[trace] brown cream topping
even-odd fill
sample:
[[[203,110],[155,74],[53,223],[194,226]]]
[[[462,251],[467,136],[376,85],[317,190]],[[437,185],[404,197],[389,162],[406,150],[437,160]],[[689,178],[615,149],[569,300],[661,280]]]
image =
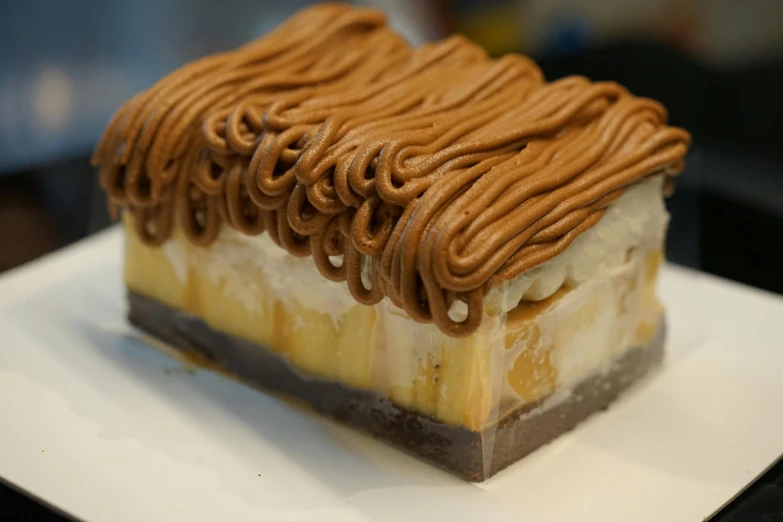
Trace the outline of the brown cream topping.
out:
[[[606,208],[630,185],[651,174],[678,174],[690,140],[686,131],[666,126],[666,109],[652,100],[635,97],[617,84],[571,77],[548,83],[532,60],[515,54],[492,61],[481,48],[458,36],[413,49],[386,26],[384,16],[374,10],[325,4],[302,11],[267,36],[231,52],[210,56],[182,67],[127,102],[112,119],[93,157],[113,208],[123,207],[134,215],[139,236],[150,245],[167,240],[176,220],[195,244],[209,245],[224,223],[246,234],[268,233],[276,243],[298,257],[310,255],[325,278],[346,282],[357,301],[372,305],[387,296],[417,321],[432,322],[450,336],[467,336],[480,325],[484,294],[493,286],[554,257],[601,218]],[[447,312],[455,299],[467,303],[469,312],[463,322],[453,321]],[[371,265],[372,287],[362,283],[362,265]],[[344,255],[338,267],[329,258]]]

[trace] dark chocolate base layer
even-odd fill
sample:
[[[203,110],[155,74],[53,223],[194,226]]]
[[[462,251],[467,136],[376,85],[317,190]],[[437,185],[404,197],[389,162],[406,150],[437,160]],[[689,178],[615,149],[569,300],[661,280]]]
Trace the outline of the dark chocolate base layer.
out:
[[[246,381],[302,400],[319,412],[388,440],[436,463],[472,481],[482,481],[562,434],[595,412],[604,409],[626,388],[662,361],[664,329],[662,324],[650,345],[632,348],[605,373],[582,381],[571,393],[556,404],[532,415],[526,415],[541,404],[527,405],[504,416],[493,426],[482,433],[459,426],[446,425],[424,415],[401,408],[376,393],[305,375],[295,370],[280,356],[258,344],[213,330],[199,317],[167,306],[137,293],[129,292],[129,318],[132,323],[187,355],[204,358]],[[489,455],[485,464],[484,444]]]

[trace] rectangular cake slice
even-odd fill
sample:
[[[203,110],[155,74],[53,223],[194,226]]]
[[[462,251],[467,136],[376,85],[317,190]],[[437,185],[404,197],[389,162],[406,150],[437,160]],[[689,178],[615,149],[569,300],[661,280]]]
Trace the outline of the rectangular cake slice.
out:
[[[478,47],[458,37],[413,49],[387,28],[382,14],[331,4],[304,10],[271,34],[240,49],[191,63],[126,103],[110,124],[94,157],[113,208],[122,210],[127,239],[125,270],[132,322],[143,330],[250,383],[300,399],[322,413],[389,440],[471,480],[484,480],[602,409],[663,358],[664,320],[655,289],[668,219],[662,199],[687,150],[688,134],[665,124],[665,110],[655,102],[633,96],[619,86],[574,77],[547,83],[531,60],[514,55],[493,61]]]

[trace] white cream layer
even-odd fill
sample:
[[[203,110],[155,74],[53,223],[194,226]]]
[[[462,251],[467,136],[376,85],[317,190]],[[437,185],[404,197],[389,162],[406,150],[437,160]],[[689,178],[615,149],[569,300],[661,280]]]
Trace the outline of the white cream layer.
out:
[[[599,223],[581,235],[559,256],[493,289],[486,298],[485,309],[491,314],[503,313],[515,307],[522,299],[536,301],[549,297],[565,283],[571,286],[577,286],[590,279],[603,277],[607,271],[624,264],[628,250],[637,247],[657,247],[662,243],[669,218],[661,196],[662,178],[656,177],[644,181],[631,188],[612,205]],[[248,236],[225,226],[218,238],[204,253],[208,257],[206,265],[209,279],[226,280],[225,291],[254,311],[257,306],[258,289],[237,276],[236,267],[252,265],[264,273],[270,290],[285,304],[291,300],[295,306],[312,309],[331,316],[335,324],[356,304],[345,283],[334,282],[322,277],[310,258],[296,258],[276,245],[267,234]],[[187,276],[189,260],[183,245],[176,240],[170,240],[164,244],[163,248],[177,275],[183,282]]]
[[[627,253],[631,248],[658,247],[663,243],[669,219],[662,196],[663,177],[659,176],[645,180],[629,189],[611,206],[599,222],[581,235],[562,253],[549,261],[522,274],[505,284],[494,288],[487,297],[485,303],[487,310],[494,310],[499,307],[505,312],[523,300],[539,301],[553,295],[564,283],[571,287],[575,287],[590,279],[603,276],[607,271],[624,264]]]

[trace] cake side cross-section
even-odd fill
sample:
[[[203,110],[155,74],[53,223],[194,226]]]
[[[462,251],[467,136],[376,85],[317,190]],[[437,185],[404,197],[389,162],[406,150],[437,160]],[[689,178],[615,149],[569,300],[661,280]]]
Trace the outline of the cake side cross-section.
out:
[[[253,384],[302,399],[318,411],[388,439],[473,480],[483,480],[603,408],[662,359],[664,320],[655,287],[669,218],[662,200],[682,166],[690,138],[686,131],[666,125],[666,112],[658,102],[633,96],[617,84],[570,77],[547,83],[535,63],[518,54],[491,60],[481,48],[458,36],[413,49],[388,27],[378,11],[338,5],[307,8],[269,34],[234,51],[207,57],[182,67],[124,104],[110,123],[93,157],[113,210],[122,212],[126,236],[125,275],[133,323],[177,348]]]

